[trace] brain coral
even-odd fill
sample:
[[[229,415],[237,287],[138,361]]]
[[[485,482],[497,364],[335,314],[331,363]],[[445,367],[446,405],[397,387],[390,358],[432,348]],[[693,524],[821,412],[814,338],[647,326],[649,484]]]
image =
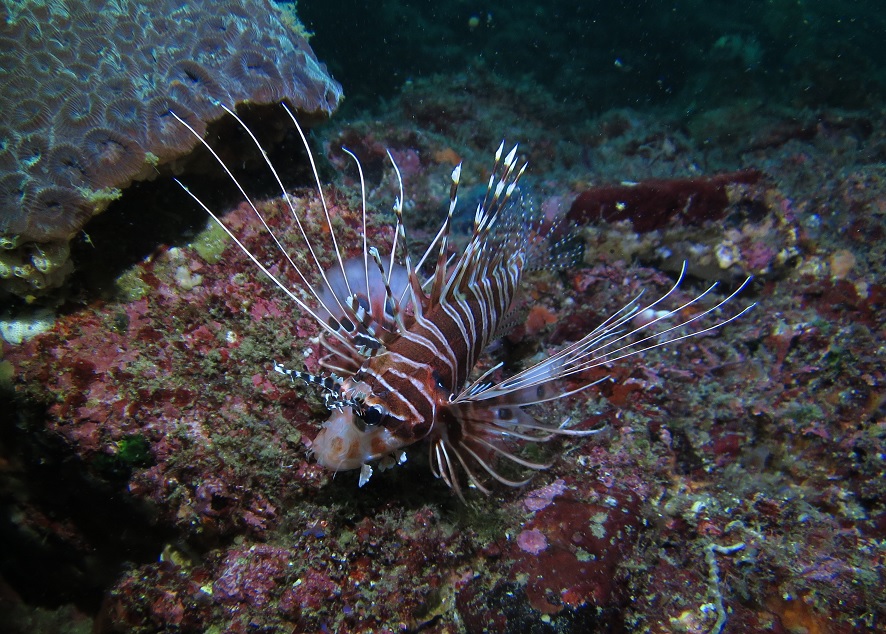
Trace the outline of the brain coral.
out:
[[[1,286],[22,295],[58,282],[66,270],[67,248],[60,248],[96,213],[104,209],[130,182],[151,176],[159,166],[190,151],[198,142],[168,114],[172,108],[200,132],[225,113],[219,105],[264,104],[285,100],[304,113],[328,116],[342,98],[341,88],[316,59],[294,14],[277,8],[270,0],[11,0],[0,0],[0,113],[0,268]],[[46,257],[47,251],[64,255],[56,260]]]

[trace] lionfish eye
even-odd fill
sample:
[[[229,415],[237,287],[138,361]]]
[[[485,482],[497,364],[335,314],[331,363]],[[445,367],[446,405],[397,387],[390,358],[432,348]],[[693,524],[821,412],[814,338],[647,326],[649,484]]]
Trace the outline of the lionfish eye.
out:
[[[365,424],[369,426],[376,426],[380,424],[384,414],[381,408],[377,406],[373,406],[365,409],[361,417]]]

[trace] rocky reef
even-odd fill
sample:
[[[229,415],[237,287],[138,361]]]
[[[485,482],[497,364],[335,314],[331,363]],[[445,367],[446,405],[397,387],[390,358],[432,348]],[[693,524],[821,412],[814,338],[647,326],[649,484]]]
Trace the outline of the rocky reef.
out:
[[[488,68],[453,65],[434,78],[411,78],[382,108],[314,129],[312,140],[334,225],[350,254],[360,250],[360,177],[344,146],[361,158],[367,187],[370,243],[389,244],[396,182],[386,151],[395,156],[404,180],[410,246],[416,253],[432,239],[446,213],[451,167],[465,161],[451,249],[458,251],[489,176],[490,154],[506,134],[530,164],[520,190],[528,205],[548,217],[566,217],[569,248],[582,252],[571,267],[528,274],[515,327],[481,358],[480,372],[500,363],[514,372],[578,339],[642,290],[652,297],[670,288],[684,259],[690,275],[672,299],[678,305],[716,281],[712,304],[752,273],[754,279],[734,304],[758,306],[722,329],[592,371],[599,385],[537,412],[544,421],[607,430],[596,436],[519,449],[527,460],[553,463],[523,489],[495,488],[489,498],[469,490],[464,504],[430,473],[425,447],[410,447],[407,462],[357,487],[357,473],[331,474],[312,461],[309,445],[329,412],[318,393],[273,371],[275,361],[315,370],[321,353],[317,325],[267,282],[199,208],[198,225],[122,264],[107,256],[113,241],[130,251],[139,230],[94,230],[96,256],[79,260],[83,276],[100,271],[111,280],[99,293],[84,285],[62,308],[0,317],[0,532],[0,625],[8,632],[424,632],[498,632],[872,633],[884,630],[886,549],[886,370],[886,231],[886,132],[882,106],[862,99],[817,106],[807,93],[796,107],[729,99],[733,85],[722,85],[717,107],[654,109],[620,106],[594,112],[524,79],[508,81]],[[275,265],[276,247],[235,190],[218,209],[261,261]],[[749,77],[748,61],[765,66],[767,41],[702,38],[691,43],[737,57],[730,77]],[[322,237],[322,207],[303,164],[291,171],[294,205],[311,237]],[[194,212],[194,203],[176,186],[149,209],[165,221]],[[255,201],[284,241],[292,218],[279,198]],[[185,180],[196,190],[234,190],[227,177],[202,174]],[[465,29],[493,31],[503,19],[497,14]],[[285,153],[299,160],[301,148],[286,137]],[[820,37],[828,23],[812,20]]]

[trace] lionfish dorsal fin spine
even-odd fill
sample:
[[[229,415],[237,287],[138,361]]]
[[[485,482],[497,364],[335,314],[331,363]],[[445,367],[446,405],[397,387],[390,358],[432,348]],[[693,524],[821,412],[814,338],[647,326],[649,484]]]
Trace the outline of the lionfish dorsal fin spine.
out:
[[[265,150],[252,131],[239,116],[235,111],[221,103],[224,110],[234,118],[245,131],[261,154],[280,188],[281,193],[296,221],[303,239],[308,245],[314,258],[315,265],[319,268],[319,262],[314,254],[313,250],[295,211],[293,202]],[[230,176],[246,199],[253,211],[260,221],[290,265],[295,271],[304,285],[314,291],[305,276],[269,226],[238,181],[233,176],[228,168],[210,147],[216,159]],[[204,146],[209,147],[204,141]]]
[[[422,312],[428,307],[427,298],[422,288],[422,282],[419,277],[416,269],[413,265],[409,249],[405,226],[403,219],[404,191],[402,177],[400,170],[390,151],[386,150],[397,177],[400,193],[396,200],[393,208],[396,218],[396,225],[395,236],[398,236],[408,277],[408,283],[412,296],[413,309],[417,318],[421,316]],[[394,247],[392,247],[391,259],[393,263]],[[398,242],[395,237],[395,247]]]
[[[446,253],[453,215],[458,202],[458,190],[462,166],[460,162],[453,170],[451,175],[450,202],[447,215],[440,233],[440,243],[437,261],[433,278],[433,285],[430,294],[429,306],[433,306],[440,303],[445,280],[447,264],[447,257]]]
[[[390,304],[398,333],[404,331],[405,327],[400,309],[400,302],[395,298],[390,285],[390,277],[385,275],[384,268],[380,253],[376,247],[369,247],[369,253],[378,268],[382,280],[384,285],[386,298],[386,304]]]
[[[505,159],[505,164],[509,166],[508,171],[515,165],[516,161],[516,155],[519,144],[515,144]]]
[[[323,210],[337,264],[347,285],[347,277],[344,266],[344,262],[333,225],[314,156],[310,149],[310,145],[304,132],[290,108],[283,102],[282,107],[286,111],[299,135],[307,154],[316,186]],[[312,255],[317,269],[320,273],[324,283],[329,284],[325,270],[320,264],[311,242],[307,237],[297,213],[292,205],[290,205],[291,212]],[[353,293],[348,286],[348,294]],[[280,182],[281,187],[285,193],[285,189]],[[360,171],[362,181],[362,167]]]
[[[396,223],[393,240],[389,256],[390,260],[390,270],[392,270],[395,262],[397,247],[401,232],[400,230],[402,222],[402,212],[404,201],[404,187],[401,173],[398,166],[389,149],[386,148],[386,153],[394,169],[398,184],[399,194],[395,201],[393,208],[396,216]]]
[[[188,195],[192,197],[225,232],[245,255],[279,288],[302,309],[315,320],[324,332],[335,340],[350,354],[356,355],[358,351],[338,328],[328,323],[320,314],[317,309],[312,307],[285,284],[279,277],[272,273],[204,202],[179,180],[175,179]],[[241,194],[303,286],[321,307],[331,313],[318,292],[267,223],[255,204],[242,185],[219,155],[198,132],[175,112],[170,110],[170,114],[186,128],[214,158]],[[297,214],[292,200],[286,191],[278,174],[258,139],[236,112],[223,105],[224,109],[239,123],[259,150],[281,189],[282,196],[286,202],[298,228],[302,239],[307,246],[316,267],[329,285],[312,245]],[[283,105],[301,135],[307,149],[307,140],[290,110]],[[347,310],[339,303],[338,307],[341,312],[346,314]],[[315,178],[320,179],[315,171]]]
[[[364,265],[364,272],[366,280],[366,298],[372,297],[369,279],[369,259],[367,239],[367,214],[365,178],[362,166],[357,156],[347,148],[343,146],[341,149],[353,159],[357,167],[360,181],[361,193],[361,212],[362,234],[362,253]]]
[[[277,171],[266,152],[254,133],[234,110],[222,104],[225,111],[237,121],[261,153],[263,158],[279,187],[299,231],[301,237],[308,249],[315,267],[320,273],[325,284],[330,287],[326,273],[319,260],[312,242],[308,237],[294,204],[285,187]],[[332,238],[334,250],[339,267],[344,275],[344,268],[337,242],[332,228],[330,216],[315,161],[304,132],[291,110],[285,104],[281,105],[292,121],[302,141],[310,162],[319,197]],[[304,287],[310,291],[319,304],[329,311],[317,290],[310,282],[293,260],[255,206],[250,203],[252,208],[266,230],[270,234],[278,248],[296,272]],[[338,301],[338,309],[344,310],[342,304]],[[230,174],[227,167],[222,163],[223,167]],[[241,187],[241,192],[246,195]]]
[[[178,178],[174,178],[175,182],[198,204],[235,243],[240,249],[263,273],[293,301],[309,314],[317,321],[322,324],[327,332],[336,337],[335,331],[323,322],[315,311],[266,267],[259,260],[208,206],[184,184]],[[260,220],[300,279],[306,283],[307,279],[274,234],[241,184],[218,154],[195,129],[171,109],[169,113],[185,127],[200,142],[219,164],[241,193],[249,206]]]

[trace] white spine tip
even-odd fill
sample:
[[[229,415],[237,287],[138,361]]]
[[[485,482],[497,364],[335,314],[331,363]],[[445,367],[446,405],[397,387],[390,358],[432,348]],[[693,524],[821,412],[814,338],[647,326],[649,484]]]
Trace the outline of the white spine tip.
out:
[[[509,153],[505,159],[505,165],[511,165],[514,161],[516,156],[518,145],[515,145]]]

